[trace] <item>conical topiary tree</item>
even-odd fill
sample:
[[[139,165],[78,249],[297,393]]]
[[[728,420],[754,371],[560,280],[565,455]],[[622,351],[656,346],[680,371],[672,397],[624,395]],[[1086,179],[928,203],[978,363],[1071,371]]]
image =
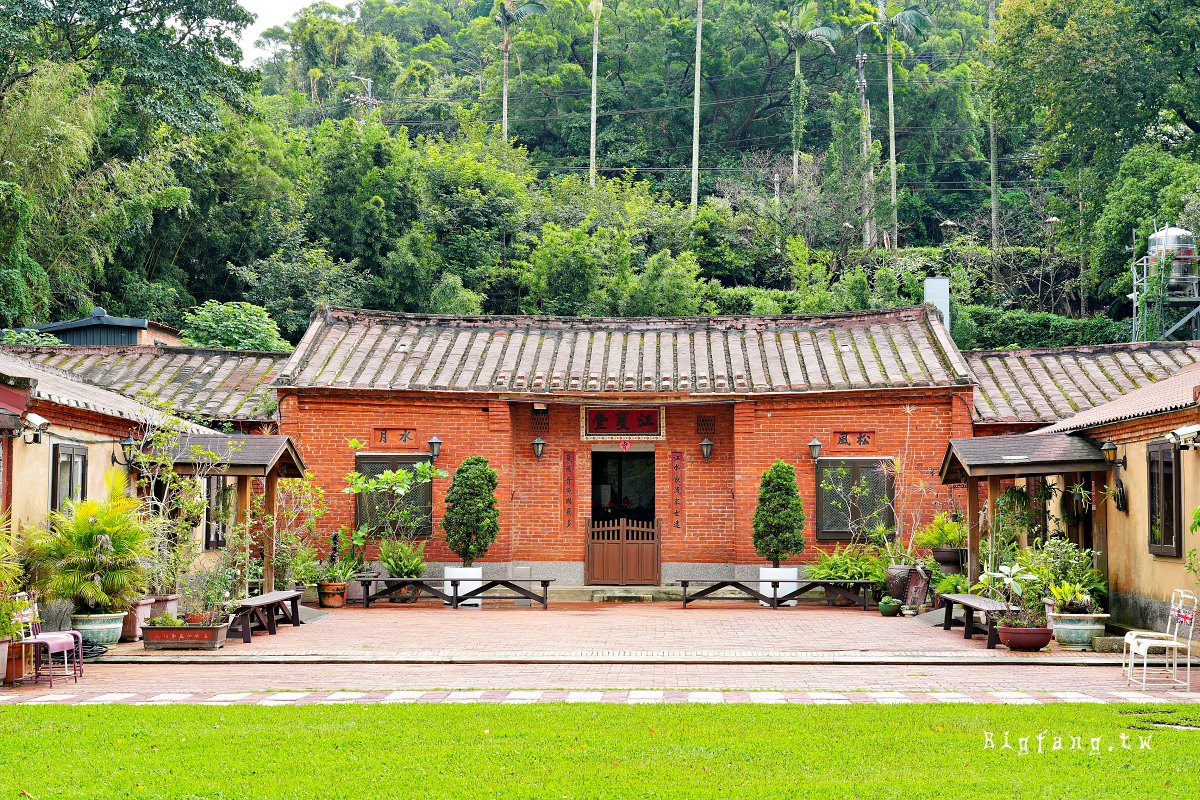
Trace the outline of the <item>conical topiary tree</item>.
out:
[[[805,545],[804,530],[806,518],[796,482],[795,471],[792,465],[777,459],[762,475],[758,501],[753,518],[753,542],[758,554],[771,562],[773,567],[779,567],[781,561],[802,551]]]
[[[446,496],[446,511],[441,524],[445,531],[449,549],[462,559],[464,567],[470,567],[475,559],[482,558],[495,539],[499,529],[495,493],[498,483],[497,472],[490,468],[487,459],[479,456],[471,456],[464,460],[455,473]]]

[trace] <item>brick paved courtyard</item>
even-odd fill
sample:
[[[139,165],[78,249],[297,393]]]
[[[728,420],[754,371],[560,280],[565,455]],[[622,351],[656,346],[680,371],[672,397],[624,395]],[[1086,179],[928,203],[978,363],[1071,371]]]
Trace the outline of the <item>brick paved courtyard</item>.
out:
[[[348,607],[301,628],[283,627],[277,636],[255,635],[252,644],[232,640],[220,651],[186,651],[198,658],[302,656],[378,659],[479,660],[649,658],[694,660],[771,658],[831,660],[840,657],[1027,658],[1031,656],[1002,649],[987,650],[982,635],[964,641],[961,629],[948,632],[905,618],[888,618],[853,607],[804,606],[799,608],[772,610],[741,603],[713,603],[682,609],[678,603],[613,604],[595,603],[557,603],[548,610],[500,605],[454,611],[431,604],[407,606],[382,603],[367,609]],[[110,653],[126,657],[159,656],[136,643],[116,646]],[[1097,658],[1096,654],[1053,652],[1075,660]]]
[[[729,602],[685,610],[667,603],[627,606],[558,603],[548,611],[497,606],[457,612],[434,606],[347,608],[299,628],[285,627],[274,638],[258,633],[250,645],[233,640],[221,651],[150,652],[138,644],[118,645],[105,662],[89,664],[83,681],[0,690],[0,703],[226,703],[249,704],[413,702],[726,702],[813,703],[980,702],[995,703],[1193,701],[1195,692],[1129,692],[1113,656],[1055,651],[1030,655],[986,649],[981,635],[966,642],[958,629],[949,633],[906,618],[886,619],[873,612],[818,606],[773,611]],[[1200,669],[1193,684],[1200,689]]]

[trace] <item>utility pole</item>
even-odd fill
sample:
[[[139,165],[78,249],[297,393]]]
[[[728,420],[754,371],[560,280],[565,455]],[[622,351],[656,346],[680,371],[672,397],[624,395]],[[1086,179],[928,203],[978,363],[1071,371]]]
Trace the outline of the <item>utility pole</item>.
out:
[[[893,77],[892,63],[893,43],[893,29],[889,27],[884,31],[887,38],[887,81],[888,103],[889,133],[889,162],[890,184],[891,218],[891,236],[890,249],[894,251],[898,249],[899,238],[898,233],[897,180],[897,162],[895,128]],[[884,13],[882,3],[880,9],[881,17]]]
[[[781,177],[778,171],[775,171],[773,176],[774,186],[774,203],[773,216],[776,226],[775,254],[782,254],[781,241],[782,228],[781,195],[780,187],[781,181]]]
[[[989,158],[990,180],[990,216],[991,238],[991,256],[993,268],[993,281],[997,280],[996,266],[997,262],[997,252],[1000,246],[998,169],[997,142],[995,123],[994,103],[993,99],[989,97]],[[994,43],[996,14],[996,0],[989,0],[988,9],[988,19],[989,41]]]
[[[603,7],[603,0],[592,0],[589,7],[593,17],[592,66],[591,99],[590,149],[589,170],[589,182],[591,187],[595,189],[597,174],[597,91],[599,36],[599,22]]]
[[[865,76],[865,65],[866,57],[863,52],[861,39],[862,29],[856,31],[857,51],[856,59],[857,69],[857,87],[862,114],[861,127],[861,150],[864,167],[863,185],[862,230],[862,247],[869,250],[874,241],[873,199],[874,175],[873,164],[870,163],[872,147],[869,100],[866,95],[867,82]]]
[[[1084,218],[1084,188],[1083,181],[1084,177],[1083,168],[1080,167],[1078,173],[1078,223],[1079,245],[1079,280],[1080,318],[1086,318],[1089,314],[1088,290],[1086,281],[1087,277],[1087,262],[1085,253]]]
[[[691,218],[695,218],[698,209],[699,169],[700,103],[701,81],[702,32],[703,22],[703,0],[697,0],[694,83],[692,161],[690,210]]]

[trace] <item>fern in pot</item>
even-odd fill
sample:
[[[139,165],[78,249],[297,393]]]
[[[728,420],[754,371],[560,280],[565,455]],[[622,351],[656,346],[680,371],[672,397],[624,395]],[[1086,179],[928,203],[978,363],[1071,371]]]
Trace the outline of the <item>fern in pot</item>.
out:
[[[123,470],[114,467],[105,474],[106,496],[102,499],[69,500],[63,508],[50,514],[45,524],[29,534],[25,547],[31,585],[47,599],[69,601],[75,607],[70,623],[89,643],[111,646],[120,638],[124,617],[134,603],[145,595],[147,584],[146,564],[150,554],[149,533],[139,500],[128,495],[128,480]]]
[[[422,578],[428,569],[424,554],[426,542],[415,543],[401,539],[385,539],[380,542],[379,551],[379,559],[387,571],[388,576],[394,578]],[[419,588],[414,586],[406,586],[400,591],[389,596],[392,602],[401,603],[410,603],[417,599]]]

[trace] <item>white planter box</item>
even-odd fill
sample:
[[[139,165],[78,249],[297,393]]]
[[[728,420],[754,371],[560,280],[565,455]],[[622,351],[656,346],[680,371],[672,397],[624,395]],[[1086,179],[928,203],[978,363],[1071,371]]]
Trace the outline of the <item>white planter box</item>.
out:
[[[454,590],[450,582],[452,578],[459,580],[458,591],[459,596],[479,588],[482,584],[483,572],[483,567],[446,567],[444,571],[444,578],[443,591],[448,595],[452,595]],[[459,604],[464,607],[481,607],[481,599],[476,597]]]
[[[798,567],[760,567],[759,572],[759,592],[766,596],[771,596],[773,592],[777,592],[777,596],[783,596],[792,592],[798,588]],[[792,600],[782,604],[792,606],[797,605],[798,600]],[[771,581],[780,581],[777,591],[772,585]],[[763,606],[769,605],[760,601]]]

